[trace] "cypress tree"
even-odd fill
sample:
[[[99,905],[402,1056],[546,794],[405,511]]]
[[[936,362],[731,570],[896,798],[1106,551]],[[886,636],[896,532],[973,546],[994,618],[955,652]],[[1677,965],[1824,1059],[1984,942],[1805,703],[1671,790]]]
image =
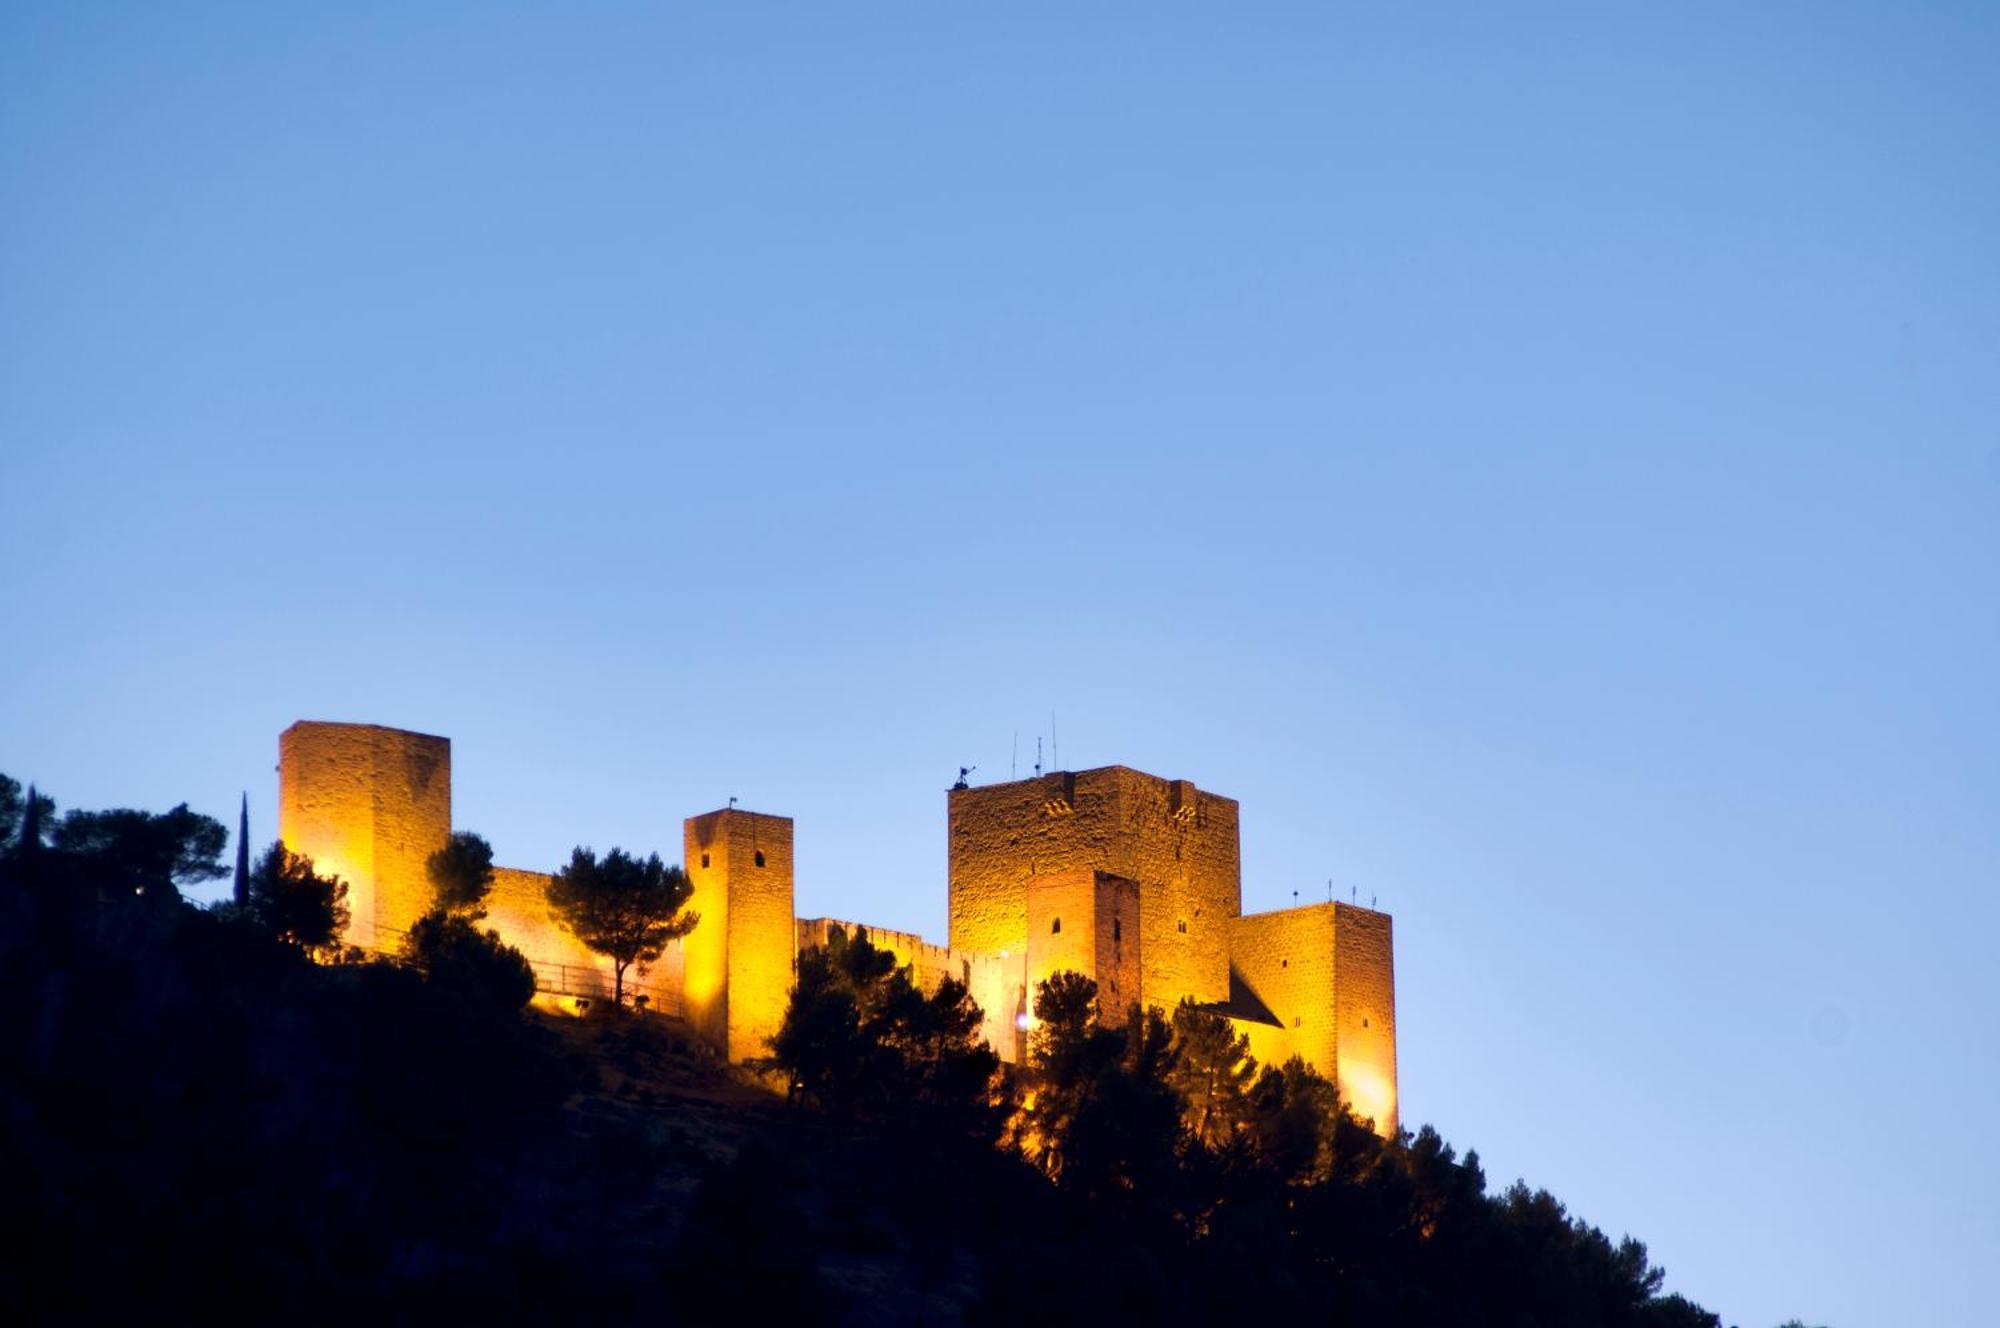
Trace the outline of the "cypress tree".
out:
[[[249,850],[247,804],[247,791],[245,791],[242,800],[236,849],[236,857],[234,881],[234,903],[238,909],[247,909],[249,904],[250,857]]]

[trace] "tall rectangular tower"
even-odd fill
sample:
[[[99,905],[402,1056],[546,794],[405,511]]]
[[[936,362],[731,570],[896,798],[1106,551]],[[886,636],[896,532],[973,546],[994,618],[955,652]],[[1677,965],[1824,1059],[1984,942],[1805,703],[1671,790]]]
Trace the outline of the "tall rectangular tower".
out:
[[[280,734],[279,837],[290,851],[310,857],[321,874],[336,874],[347,882],[350,921],[345,940],[366,949],[396,949],[413,921],[431,905],[432,893],[426,869],[427,858],[448,841],[451,826],[450,743],[446,738],[373,725],[300,721]]]
[[[1240,913],[1239,813],[1235,800],[1198,790],[1190,781],[1164,779],[1125,767],[1115,766],[950,791],[949,800],[950,947],[957,951],[1018,953],[1028,944],[1028,879],[1090,869],[1137,881],[1139,895],[1142,1002],[1170,1009],[1184,996],[1199,1002],[1222,1002],[1229,995],[1227,922]]]
[[[730,808],[690,818],[684,824],[684,865],[695,891],[688,906],[701,920],[682,942],[684,1011],[697,1033],[733,1062],[770,1054],[767,1040],[779,1030],[794,979],[796,944],[794,915],[793,828],[792,819]]]

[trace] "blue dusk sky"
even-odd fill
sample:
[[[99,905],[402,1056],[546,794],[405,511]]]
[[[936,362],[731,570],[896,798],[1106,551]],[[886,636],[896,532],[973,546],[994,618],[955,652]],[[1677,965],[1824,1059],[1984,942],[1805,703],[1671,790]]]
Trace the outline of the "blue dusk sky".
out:
[[[798,910],[945,934],[945,786],[1031,768],[1126,763],[1240,799],[1246,910],[1351,896],[1394,913],[1404,1116],[1479,1151],[1495,1187],[1525,1176],[1610,1232],[1640,1235],[1678,1289],[1746,1328],[1987,1324],[2000,1228],[2000,268],[2000,8],[1987,4],[1462,5],[177,6],[14,3],[0,18],[0,765],[72,806],[194,807],[274,833],[276,737],[296,718],[376,721],[453,739],[456,817],[516,866],[550,869],[577,843],[679,854],[681,818],[727,801],[797,818]]]

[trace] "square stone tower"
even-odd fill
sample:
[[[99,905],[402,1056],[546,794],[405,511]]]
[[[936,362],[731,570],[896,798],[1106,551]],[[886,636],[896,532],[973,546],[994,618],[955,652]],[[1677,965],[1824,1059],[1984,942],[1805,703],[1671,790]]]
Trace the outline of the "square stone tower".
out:
[[[1062,970],[1080,973],[1098,983],[1101,1019],[1108,1026],[1123,1026],[1131,1004],[1139,999],[1142,985],[1140,894],[1136,881],[1089,869],[1030,878],[1027,888],[1027,991]]]
[[[779,1030],[794,980],[796,949],[794,915],[793,822],[788,818],[730,808],[690,818],[684,824],[684,866],[695,890],[688,907],[701,918],[682,943],[684,1014],[696,1032],[733,1062],[770,1054],[767,1040]]]
[[[1080,772],[1061,772],[1008,783],[952,790],[947,797],[951,949],[972,952],[1020,951],[1029,943],[1028,884],[1031,878],[1094,870],[1137,882],[1142,963],[1140,1001],[1170,1011],[1184,996],[1199,1002],[1223,1002],[1229,995],[1228,921],[1241,913],[1238,803],[1197,789],[1190,781],[1164,779],[1119,765]]]
[[[368,949],[396,949],[413,921],[429,907],[432,896],[425,863],[449,839],[451,823],[451,760],[449,739],[375,725],[300,721],[280,734],[279,836],[288,849],[311,858],[319,872],[336,874],[349,884],[347,942]]]
[[[1337,901],[1239,917],[1229,925],[1235,985],[1228,1011],[1250,1040],[1251,1052],[1261,1064],[1276,1065],[1297,1054],[1334,1081],[1357,1115],[1374,1120],[1378,1132],[1393,1138],[1399,1124],[1392,920],[1388,914]]]

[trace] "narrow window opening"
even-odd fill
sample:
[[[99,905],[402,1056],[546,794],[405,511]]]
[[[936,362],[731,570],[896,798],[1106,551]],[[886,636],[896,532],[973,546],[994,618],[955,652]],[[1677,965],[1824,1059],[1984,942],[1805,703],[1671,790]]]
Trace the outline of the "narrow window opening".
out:
[[[1058,934],[1061,930],[1061,924],[1059,916],[1052,921],[1051,934]]]
[[[710,857],[708,853],[703,853],[700,858],[700,866],[705,869],[710,866]]]
[[[1288,968],[1289,964],[1289,959],[1281,959],[1281,968]]]
[[[1120,920],[1114,918],[1113,933],[1114,944],[1122,940],[1122,924]]]
[[[762,850],[757,850],[754,854],[754,861],[756,866],[760,868],[765,867],[765,856]]]
[[[1184,935],[1187,931],[1187,921],[1184,919],[1178,921],[1177,926],[1178,931]]]

